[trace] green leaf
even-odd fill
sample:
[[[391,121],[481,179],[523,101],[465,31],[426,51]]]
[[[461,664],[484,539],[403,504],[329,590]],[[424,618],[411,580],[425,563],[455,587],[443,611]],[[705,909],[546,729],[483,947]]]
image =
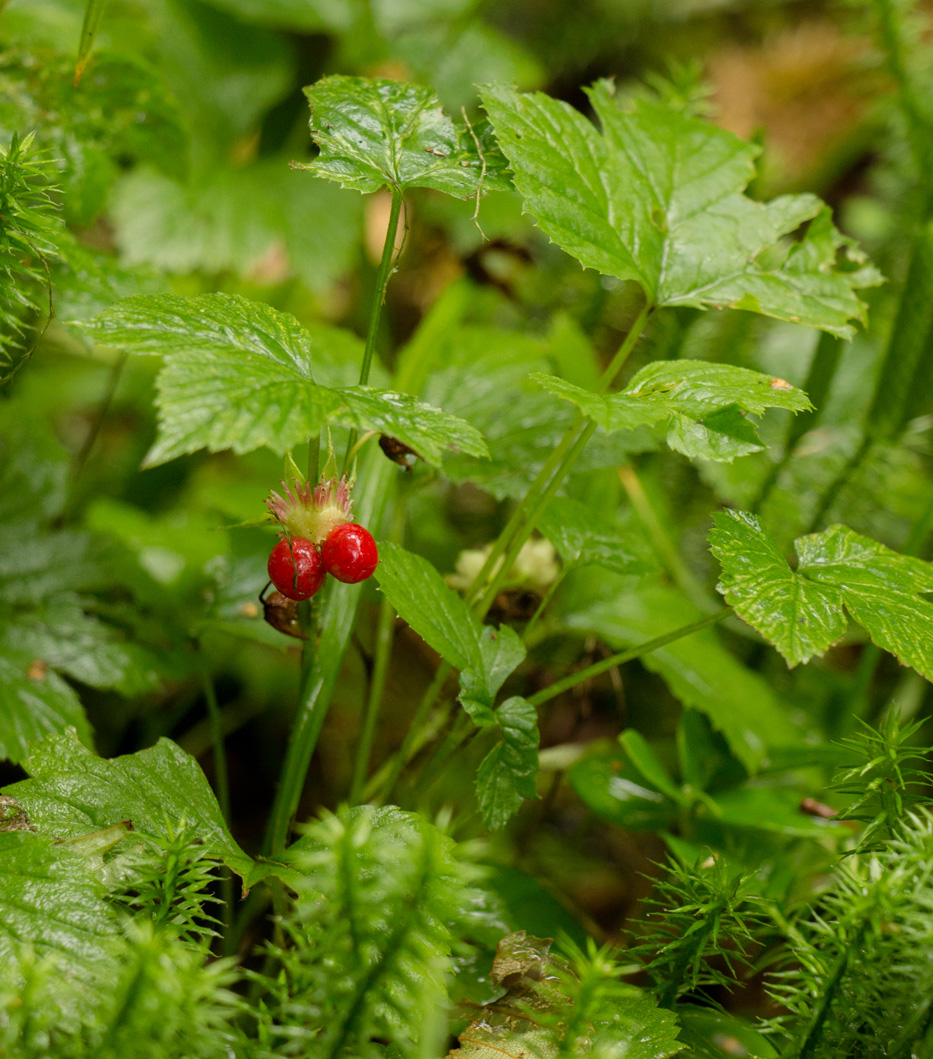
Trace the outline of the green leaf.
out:
[[[97,340],[140,354],[164,354],[166,359],[158,380],[159,437],[145,460],[149,466],[204,448],[213,452],[229,449],[242,454],[264,445],[280,455],[318,433],[329,423],[345,424],[361,431],[373,429],[393,436],[418,451],[429,463],[438,464],[446,447],[482,457],[487,450],[480,434],[468,424],[403,394],[356,386],[337,388],[317,384],[313,373],[317,359],[326,364],[333,358],[328,346],[339,345],[338,356],[346,341],[331,327],[308,331],[290,315],[238,296],[215,294],[188,298],[171,295],[139,296],[122,300],[82,327]]]
[[[677,819],[678,805],[650,783],[646,783],[644,775],[627,760],[621,760],[617,752],[597,754],[589,754],[571,767],[568,776],[571,785],[578,796],[596,815],[629,830],[665,830]]]
[[[106,902],[103,886],[93,874],[88,860],[76,850],[55,843],[51,836],[22,831],[0,833],[0,964],[7,968],[24,945],[30,946],[39,956],[56,960],[56,974],[63,978],[92,979],[100,988],[108,974],[113,974],[112,951],[107,941],[118,936],[119,926],[113,911]]]
[[[801,537],[794,543],[800,560],[796,572],[791,570],[756,517],[747,513],[729,511],[716,515],[716,527],[710,537],[712,549],[724,568],[719,590],[740,615],[778,649],[791,667],[820,653],[843,635],[846,627],[843,609],[866,630],[874,643],[933,681],[933,605],[924,596],[933,592],[933,564],[894,551],[843,526],[835,525],[820,533]],[[761,574],[754,570],[756,560],[762,563]]]
[[[15,615],[0,633],[0,656],[8,651],[25,656],[87,685],[98,688],[111,688],[128,697],[151,691],[159,685],[158,674],[147,652],[136,644],[123,641],[113,629],[85,613],[76,597],[62,594],[34,611]]]
[[[714,630],[703,630],[647,654],[639,660],[647,669],[659,673],[682,704],[700,710],[725,737],[731,749],[749,772],[757,772],[769,762],[769,747],[786,745],[797,740],[787,705],[775,694],[768,682],[742,664],[722,644]],[[665,634],[703,615],[677,591],[662,585],[625,581],[606,574],[600,597],[584,610],[565,617],[568,627],[587,630],[604,638],[615,649],[629,647]]]
[[[847,625],[841,606],[841,594],[837,588],[819,584],[791,569],[773,541],[762,529],[757,517],[746,512],[726,511],[714,515],[715,528],[709,535],[710,548],[722,565],[723,572],[717,588],[740,616],[780,650],[790,665],[795,665],[823,652],[844,635]]]
[[[496,695],[506,679],[525,659],[526,649],[515,630],[504,624],[497,629],[484,624],[478,633],[481,664],[478,668],[469,668],[463,671],[460,678],[461,701],[476,723],[484,727],[495,723],[493,711]]]
[[[620,743],[632,764],[645,779],[674,802],[683,802],[683,796],[679,788],[670,777],[666,770],[642,735],[634,729],[626,729],[620,737]]]
[[[466,199],[484,189],[509,187],[504,172],[506,165],[486,127],[457,126],[444,115],[433,89],[409,83],[338,75],[326,77],[304,91],[311,106],[311,137],[321,150],[316,160],[298,167],[367,194],[385,188],[427,187]]]
[[[29,745],[52,735],[61,734],[71,727],[75,728],[83,740],[91,741],[91,731],[76,693],[58,674],[47,669],[43,663],[28,653],[14,652],[6,648],[0,650],[0,758],[20,763],[28,756]]]
[[[448,587],[441,576],[429,561],[395,544],[379,542],[380,561],[374,576],[400,617],[447,661],[460,670],[474,669],[482,671],[483,663],[479,645],[479,625],[461,596]]]
[[[620,530],[594,516],[594,512],[585,503],[566,497],[558,497],[551,501],[538,519],[537,528],[555,547],[566,565],[599,565],[620,574],[637,574],[651,571],[654,565],[642,554],[637,542],[624,540]]]
[[[110,760],[101,759],[79,743],[73,733],[54,737],[33,747],[24,765],[31,777],[5,789],[25,810],[39,833],[65,839],[110,826],[122,820],[131,820],[136,831],[163,837],[184,818],[193,837],[203,840],[205,852],[217,857],[244,878],[253,864],[231,837],[210,787],[196,761],[168,739],[162,739],[153,747]]]
[[[498,630],[480,624],[459,594],[450,589],[429,561],[395,544],[380,542],[380,563],[374,576],[400,617],[449,663],[460,670],[463,703],[480,726],[493,724],[491,714],[496,694],[506,678],[525,657],[525,649],[514,630],[504,625]]]
[[[754,175],[756,147],[723,130],[644,97],[629,99],[627,114],[620,110],[608,82],[600,82],[587,92],[603,132],[567,104],[539,93],[522,95],[502,86],[488,86],[481,96],[528,210],[549,237],[585,266],[640,285],[651,305],[732,306],[822,328],[845,337],[852,335],[851,319],[862,319],[865,307],[853,290],[878,281],[877,273],[860,267],[863,257],[833,228],[827,208],[813,195],[783,196],[765,205],[741,194]],[[788,249],[784,239],[805,222],[811,222],[805,238]],[[837,263],[840,248],[848,255]]]
[[[539,738],[536,709],[522,697],[514,696],[505,701],[495,712],[495,719],[500,729],[500,740],[480,763],[476,778],[477,796],[486,826],[491,829],[501,828],[517,810],[525,799],[537,797],[535,779],[538,769],[538,749]]]
[[[187,186],[146,166],[135,168],[118,180],[109,198],[109,212],[123,261],[130,265],[146,265],[172,273],[233,271],[262,283],[277,283],[296,275],[314,293],[322,295],[353,266],[359,243],[362,219],[362,201],[322,181],[313,181],[289,168],[284,158],[271,158],[244,167],[212,169]]]
[[[759,415],[771,407],[803,412],[811,407],[805,395],[783,380],[740,367],[703,361],[678,360],[653,362],[640,370],[622,391],[604,396],[583,389],[556,377],[536,374],[531,376],[552,393],[575,404],[608,433],[658,425],[666,428],[668,445],[689,457],[727,461],[763,448],[753,424],[743,417],[745,413]]]

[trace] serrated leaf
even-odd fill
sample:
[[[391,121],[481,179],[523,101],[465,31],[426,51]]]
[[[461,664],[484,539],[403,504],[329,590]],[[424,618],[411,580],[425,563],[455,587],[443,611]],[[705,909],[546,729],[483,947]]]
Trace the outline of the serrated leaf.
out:
[[[639,660],[646,668],[661,675],[674,695],[683,703],[702,712],[725,737],[731,749],[750,773],[758,772],[769,761],[769,748],[796,742],[795,729],[788,716],[788,708],[765,681],[735,658],[723,645],[713,630],[703,630],[649,653]],[[582,611],[566,616],[566,625],[598,634],[617,650],[658,637],[702,616],[681,593],[664,585],[623,581],[607,573],[599,598]]]
[[[741,194],[753,176],[758,148],[723,130],[646,97],[630,99],[626,114],[620,110],[608,82],[600,82],[587,92],[601,125],[601,132],[568,104],[539,93],[520,95],[504,86],[488,86],[481,96],[528,210],[548,236],[585,266],[640,285],[651,305],[732,306],[810,325],[847,337],[852,334],[851,319],[862,320],[865,307],[853,290],[879,281],[877,273],[860,268],[862,257],[833,227],[826,207],[813,195],[783,196],[765,205]],[[811,222],[805,238],[788,250],[783,240],[807,220]],[[849,256],[838,263],[840,248]]]
[[[724,568],[720,589],[739,614],[777,648],[791,667],[823,652],[846,631],[843,609],[866,630],[874,643],[933,681],[933,604],[923,597],[933,591],[933,564],[894,551],[839,524],[819,533],[798,538],[795,545],[800,560],[796,571],[792,571],[755,515],[729,510],[716,516],[716,527],[710,536],[711,547]],[[762,563],[762,572],[757,575],[752,565],[757,559]]]
[[[514,696],[502,703],[495,712],[495,718],[500,730],[500,739],[479,765],[476,778],[477,797],[486,826],[491,829],[501,828],[517,810],[525,799],[537,797],[535,779],[538,769],[538,750],[539,738],[536,709],[522,697]]]
[[[0,833],[0,964],[6,967],[15,959],[21,945],[30,946],[39,956],[55,959],[57,975],[87,981],[89,977],[101,987],[105,974],[113,972],[112,951],[108,951],[108,939],[118,937],[119,926],[114,911],[106,904],[104,889],[84,857],[77,851],[55,843],[52,837],[24,831]]]
[[[752,422],[745,418],[744,413],[759,415],[771,407],[803,412],[811,407],[806,395],[783,380],[741,367],[704,361],[677,360],[653,362],[640,370],[622,391],[606,395],[595,394],[554,376],[536,374],[531,377],[554,394],[575,404],[608,433],[662,424],[666,429],[667,444],[690,458],[727,460],[759,450],[762,445]]]
[[[466,422],[419,402],[408,395],[357,386],[333,388],[314,381],[315,359],[329,362],[328,343],[344,344],[333,328],[306,330],[290,315],[238,296],[216,294],[187,298],[171,295],[140,296],[122,300],[82,327],[99,340],[139,354],[165,354],[165,364],[158,378],[159,437],[145,460],[150,466],[204,448],[214,452],[229,449],[241,454],[265,445],[280,455],[317,433],[329,423],[341,423],[362,431],[373,429],[394,436],[436,466],[447,447],[481,457],[487,451],[481,435]]]
[[[109,760],[98,758],[70,733],[34,745],[24,765],[31,777],[5,789],[26,811],[37,832],[59,838],[71,838],[130,819],[136,831],[164,837],[184,818],[194,837],[203,840],[205,851],[217,857],[243,878],[248,874],[253,862],[232,839],[213,793],[197,762],[171,741],[163,738],[152,748]]]
[[[90,741],[91,731],[76,693],[60,676],[30,654],[7,650],[0,651],[0,758],[20,764],[29,752],[29,745],[52,735],[61,734],[71,727],[75,728],[83,739]]]
[[[823,652],[844,635],[847,625],[842,609],[841,593],[837,588],[818,584],[791,570],[772,539],[764,533],[756,516],[744,512],[726,511],[714,515],[715,528],[709,535],[710,549],[722,565],[723,572],[717,588],[740,616],[780,650],[790,665],[795,665]]]
[[[565,564],[600,565],[621,574],[635,574],[649,572],[654,567],[646,556],[638,554],[638,543],[623,540],[621,532],[611,525],[601,523],[588,506],[577,500],[565,497],[558,497],[551,501],[539,517],[537,528],[555,547]]]
[[[422,638],[448,662],[461,671],[462,702],[480,726],[491,723],[490,716],[496,693],[506,678],[525,656],[525,649],[512,628],[503,626],[497,630],[481,624],[473,615],[460,595],[452,590],[429,561],[393,543],[380,543],[380,561],[374,576],[397,612]]]
[[[385,188],[426,187],[466,199],[481,190],[509,187],[504,175],[506,165],[486,125],[471,129],[465,125],[457,126],[443,113],[434,90],[405,82],[334,75],[304,89],[311,108],[310,133],[321,152],[313,162],[298,166],[366,194]]]

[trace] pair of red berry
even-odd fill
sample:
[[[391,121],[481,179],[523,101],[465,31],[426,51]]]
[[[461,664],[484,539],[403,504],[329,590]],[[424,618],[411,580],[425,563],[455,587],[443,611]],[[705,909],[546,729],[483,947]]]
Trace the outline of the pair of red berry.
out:
[[[274,547],[268,561],[268,575],[278,591],[291,600],[306,600],[315,595],[323,585],[328,573],[343,583],[358,583],[372,576],[378,562],[378,551],[373,537],[363,526],[350,522],[341,522],[330,531],[320,546],[305,538],[293,536],[282,537]]]

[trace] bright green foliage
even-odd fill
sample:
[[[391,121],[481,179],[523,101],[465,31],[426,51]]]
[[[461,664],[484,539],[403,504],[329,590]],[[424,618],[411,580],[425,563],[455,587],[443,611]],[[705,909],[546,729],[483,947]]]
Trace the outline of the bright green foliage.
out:
[[[383,188],[425,187],[466,198],[490,189],[507,187],[504,161],[486,124],[475,129],[468,125],[457,126],[443,114],[435,93],[428,88],[403,82],[340,76],[327,77],[304,90],[311,107],[311,136],[322,152],[313,162],[298,167],[367,194]]]
[[[933,924],[929,911],[933,901],[933,817],[926,811],[908,816],[903,833],[878,852],[847,858],[836,870],[834,884],[808,919],[801,920],[791,934],[788,956],[793,965],[772,979],[772,993],[791,1014],[778,1020],[778,1028],[786,1040],[782,1056],[833,1059],[845,1055],[857,1055],[862,1059],[906,1059],[918,1053],[912,1047],[926,1038],[933,999]]]
[[[203,953],[142,921],[129,924],[107,967],[106,990],[97,996],[88,990],[86,980],[62,978],[62,964],[41,957],[29,944],[18,946],[16,962],[0,961],[0,1048],[11,1059],[122,1059],[130,1054],[145,1059],[228,1059],[235,1000],[228,988],[235,976],[228,960],[205,964]],[[63,1000],[72,1010],[59,1011]]]
[[[118,871],[119,879],[112,898],[135,917],[149,920],[156,929],[174,934],[187,943],[208,945],[218,932],[213,928],[220,924],[213,912],[215,901],[209,889],[218,882],[216,858],[193,829],[184,823],[160,836],[140,836],[142,843],[121,857]]]
[[[0,312],[0,383],[9,377],[16,361],[16,350],[23,351],[28,327],[34,317],[43,311],[39,299],[45,300],[45,311],[49,314],[50,263],[56,256],[64,235],[56,206],[50,193],[51,167],[49,160],[37,156],[31,134],[22,140],[14,133],[8,147],[0,143]]]
[[[481,461],[457,453],[445,460],[445,474],[456,482],[470,481],[499,498],[520,499],[573,420],[576,411],[569,405],[558,405],[531,380],[531,374],[554,369],[547,356],[553,350],[522,332],[463,325],[433,340],[433,352],[438,364],[426,387],[427,399],[473,424],[485,435],[490,451],[490,459]],[[633,453],[658,445],[647,428],[609,437],[601,433],[594,434],[575,465],[579,472],[620,465]],[[576,382],[586,382],[587,359],[577,348],[567,359],[585,374]],[[584,347],[593,363],[594,353]]]
[[[651,919],[642,922],[633,954],[646,959],[648,972],[662,1003],[669,1006],[682,996],[713,986],[732,988],[742,969],[751,969],[748,953],[755,940],[755,928],[763,925],[764,908],[758,895],[760,884],[754,875],[743,872],[718,857],[708,857],[702,863],[686,864],[670,857],[665,876],[656,883],[655,894],[651,900]],[[720,963],[724,963],[729,973],[721,970]]]
[[[497,692],[506,678],[523,660],[525,651],[514,631],[505,625],[497,632],[480,624],[472,614],[461,597],[446,585],[438,572],[427,560],[391,543],[380,544],[380,561],[374,577],[400,616],[448,662],[462,672],[462,689],[471,713],[482,711],[488,720]]]
[[[914,765],[929,761],[933,748],[912,746],[912,741],[922,727],[922,721],[900,727],[896,713],[891,712],[877,731],[864,723],[854,736],[841,741],[848,759],[834,777],[833,790],[852,796],[853,801],[837,815],[839,819],[856,820],[867,824],[860,835],[856,849],[860,852],[877,850],[901,829],[909,807],[925,796],[918,793],[926,773]]]
[[[535,777],[538,770],[538,749],[539,737],[535,707],[521,697],[514,696],[504,701],[494,712],[493,721],[498,727],[499,741],[482,761],[477,772],[476,783],[477,796],[486,826],[492,829],[501,828],[521,805],[524,799],[536,797]],[[485,720],[480,720],[481,725],[490,724]]]
[[[179,820],[185,820],[191,834],[203,841],[204,853],[218,858],[243,877],[247,874],[252,862],[233,840],[223,820],[215,798],[197,763],[170,740],[163,739],[154,747],[108,761],[95,756],[71,734],[54,737],[34,747],[24,764],[31,777],[6,789],[21,804],[40,833],[61,838],[76,836],[129,819],[137,831],[157,837],[169,836]]]
[[[104,886],[94,875],[90,864],[77,850],[55,843],[53,834],[36,834],[30,831],[0,832],[0,968],[12,971],[26,944],[40,960],[53,959],[59,975],[72,975],[85,982],[90,992],[101,990],[111,969],[112,942],[118,932],[117,916],[105,901]]]
[[[185,298],[168,294],[124,299],[83,327],[97,340],[140,354],[164,354],[167,359],[158,379],[160,434],[146,461],[151,466],[202,448],[244,453],[264,445],[281,454],[320,431],[329,422],[390,434],[416,450],[428,461],[438,465],[445,447],[481,456],[487,452],[480,434],[466,423],[403,394],[357,386],[336,389],[315,383],[315,360],[331,360],[326,344],[335,333],[330,327],[315,335],[287,314],[237,296],[209,295]]]
[[[667,444],[691,458],[727,460],[762,449],[762,445],[752,422],[744,417],[748,413],[759,415],[771,407],[803,412],[811,406],[805,395],[784,381],[736,366],[699,361],[657,361],[641,369],[622,391],[604,396],[583,389],[556,377],[536,375],[532,377],[553,393],[576,404],[608,433],[646,426],[662,426],[666,431]]]
[[[459,595],[447,587],[430,562],[393,544],[381,544],[376,579],[400,616],[452,665],[461,670],[461,703],[479,727],[497,728],[498,741],[480,765],[476,780],[477,794],[487,827],[500,828],[526,798],[535,797],[538,737],[535,708],[522,698],[512,697],[495,709],[496,695],[506,678],[522,661],[526,652],[516,633],[504,624],[498,631],[479,623]]]
[[[391,808],[377,810],[365,807],[326,816],[309,826],[300,842],[307,851],[297,862],[306,876],[301,890],[311,892],[282,923],[288,945],[268,949],[277,966],[270,977],[260,976],[265,1003],[256,1010],[256,1039],[243,1046],[249,1059],[297,1055],[305,1059],[368,1059],[385,1054],[373,1038],[390,1041],[399,1057],[439,1054],[444,1029],[441,1017],[453,952],[461,940],[487,928],[483,896],[472,887],[477,871],[461,859],[454,843],[421,817]]]
[[[933,681],[933,606],[923,595],[933,591],[933,564],[899,554],[881,544],[838,524],[820,533],[799,538],[794,544],[800,559],[796,572],[791,571],[755,515],[741,512],[724,512],[715,516],[716,526],[710,536],[711,548],[724,568],[719,587],[729,604],[779,650],[791,666],[824,652],[846,632],[843,606],[854,621],[863,626],[876,644]]]
[[[848,338],[853,332],[849,320],[863,318],[864,306],[853,290],[879,281],[877,272],[862,265],[863,257],[832,225],[828,211],[814,195],[782,196],[765,205],[741,194],[754,175],[755,147],[729,133],[662,104],[636,97],[624,113],[614,99],[609,82],[599,82],[587,93],[602,126],[602,134],[571,106],[541,94],[520,95],[503,87],[488,86],[481,96],[525,203],[544,232],[582,264],[614,277],[637,281],[651,306],[729,306],[816,326]],[[804,239],[790,247],[782,240],[806,222],[811,222]],[[840,247],[849,255],[837,267]]]
[[[551,940],[532,937],[522,931],[508,935],[499,944],[489,979],[505,993],[486,1006],[460,1036],[460,1053],[464,1059],[495,1059],[503,1054],[527,1056],[531,1059],[568,1059],[577,1055],[604,1059],[622,1055],[631,1059],[667,1059],[683,1050],[674,1015],[657,1007],[651,996],[618,980],[623,971],[609,951],[590,944],[586,952],[571,946],[568,961],[550,955]]]

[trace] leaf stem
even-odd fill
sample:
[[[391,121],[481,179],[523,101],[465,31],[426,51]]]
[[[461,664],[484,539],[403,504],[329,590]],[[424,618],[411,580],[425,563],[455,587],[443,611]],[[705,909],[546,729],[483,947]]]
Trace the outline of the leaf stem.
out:
[[[535,706],[540,705],[582,682],[606,672],[624,663],[638,658],[668,644],[723,621],[733,610],[729,607],[725,607],[712,614],[629,649],[610,656],[590,666],[569,675],[528,698],[528,702]]]
[[[381,259],[377,273],[366,341],[360,373],[359,386],[365,386],[368,382],[375,350],[386,290],[391,272],[397,230],[403,203],[403,196],[399,187],[392,187],[390,214]],[[356,443],[357,433],[356,429],[350,429],[343,467],[344,473],[348,469],[351,453]]]
[[[487,613],[516,556],[534,528],[536,521],[570,471],[597,426],[595,422],[586,422],[582,411],[574,419],[548,460],[539,472],[524,498],[519,503],[494,545],[475,581],[467,600],[481,619]],[[624,341],[601,377],[596,392],[602,394],[608,390],[625,363],[646,326],[654,306],[646,302],[634,321]]]
[[[711,605],[711,599],[683,562],[666,529],[654,509],[637,473],[631,463],[619,466],[618,475],[639,520],[647,532],[653,549],[677,586],[688,598],[702,609],[707,611]]]

